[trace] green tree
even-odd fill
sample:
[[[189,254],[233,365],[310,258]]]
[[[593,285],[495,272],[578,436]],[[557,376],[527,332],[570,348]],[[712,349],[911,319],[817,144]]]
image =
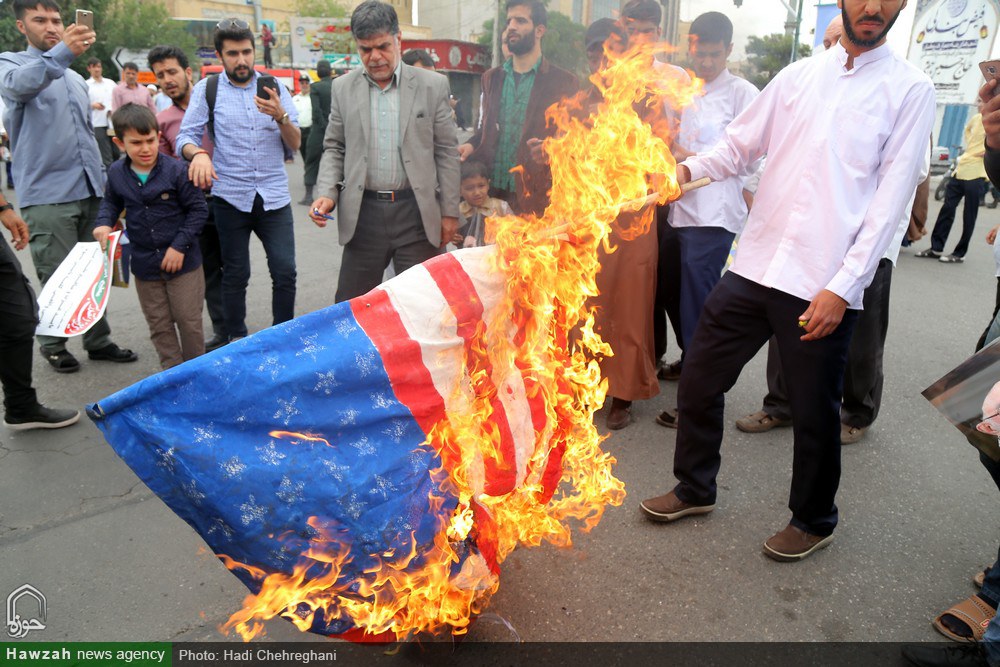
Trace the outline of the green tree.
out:
[[[775,33],[763,37],[749,36],[746,48],[747,59],[750,69],[748,80],[760,89],[764,88],[782,68],[789,64],[792,45],[792,36]],[[811,46],[799,43],[798,58],[805,58],[812,54]]]
[[[338,0],[296,0],[295,7],[297,16],[303,17],[332,18],[344,18],[348,16],[346,8],[339,3]]]
[[[543,55],[553,63],[580,76],[585,76],[588,70],[584,40],[586,27],[574,22],[567,16],[559,12],[549,12],[547,29],[542,42]]]

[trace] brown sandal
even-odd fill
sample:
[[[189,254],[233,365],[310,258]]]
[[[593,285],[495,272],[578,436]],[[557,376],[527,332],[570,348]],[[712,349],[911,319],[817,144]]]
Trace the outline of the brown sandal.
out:
[[[995,615],[996,611],[975,594],[969,598],[955,605],[936,617],[932,623],[933,627],[944,636],[954,641],[960,642],[981,641],[988,625]],[[967,626],[972,633],[972,637],[964,637],[953,632],[943,623],[942,618],[947,615],[951,615],[961,623]]]

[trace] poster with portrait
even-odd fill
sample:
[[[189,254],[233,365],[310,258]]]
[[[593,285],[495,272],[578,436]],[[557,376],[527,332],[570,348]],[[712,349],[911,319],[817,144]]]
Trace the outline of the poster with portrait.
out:
[[[1000,0],[932,0],[918,5],[908,51],[908,59],[926,73],[934,82],[938,104],[974,104],[982,79],[977,63],[989,59],[1000,18]]]
[[[307,17],[292,17],[290,21],[292,61],[297,67],[312,68],[321,60],[328,60],[334,69],[347,69],[360,66],[360,59],[357,54],[350,28],[350,20],[346,18],[342,19],[331,19]]]
[[[996,461],[1000,461],[1000,444],[997,439],[1000,434],[1000,338],[960,364],[926,389],[922,393],[966,438],[974,446]]]

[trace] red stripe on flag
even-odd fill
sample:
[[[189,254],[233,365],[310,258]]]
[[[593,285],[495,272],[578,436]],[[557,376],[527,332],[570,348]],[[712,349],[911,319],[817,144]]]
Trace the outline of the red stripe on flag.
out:
[[[493,369],[487,355],[475,342],[482,339],[481,330],[485,325],[483,321],[484,308],[473,283],[458,260],[453,255],[447,254],[436,258],[423,265],[435,282],[451,308],[456,319],[458,335],[463,339],[466,353],[466,365],[473,382],[478,384],[474,391],[480,396],[489,396],[492,410],[492,422],[500,434],[496,453],[483,452],[485,475],[484,491],[490,495],[496,496],[508,493],[515,487],[517,474],[516,457],[516,447],[504,405],[498,396],[498,390],[492,379]]]
[[[435,389],[430,372],[424,365],[419,343],[411,339],[386,292],[380,289],[376,289],[363,296],[349,301],[355,319],[380,353],[382,363],[388,376],[397,399],[410,410],[419,427],[428,435],[437,423],[444,419],[446,414],[444,401]]]

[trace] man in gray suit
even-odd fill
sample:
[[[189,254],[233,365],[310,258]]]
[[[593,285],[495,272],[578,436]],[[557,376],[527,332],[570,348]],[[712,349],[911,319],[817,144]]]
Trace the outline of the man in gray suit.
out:
[[[398,273],[437,255],[458,230],[460,167],[455,126],[448,101],[450,90],[445,76],[401,63],[400,27],[394,7],[378,0],[365,0],[352,12],[351,28],[363,66],[333,81],[329,117],[311,217],[322,228],[338,201],[339,243],[345,245],[335,300],[339,302],[362,295],[379,285],[388,262],[392,260]]]

